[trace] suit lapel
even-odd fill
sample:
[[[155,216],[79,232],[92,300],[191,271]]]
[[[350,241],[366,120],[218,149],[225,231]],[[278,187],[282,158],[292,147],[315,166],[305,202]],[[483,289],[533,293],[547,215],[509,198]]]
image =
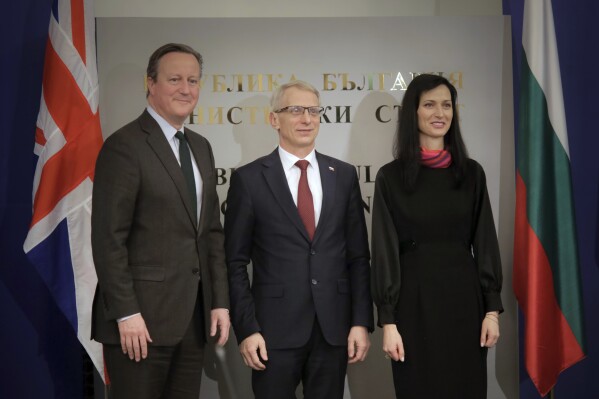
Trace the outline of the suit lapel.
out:
[[[326,157],[317,152],[316,151],[316,156],[318,164],[323,194],[321,212],[318,223],[316,227],[314,238],[315,243],[322,233],[323,228],[326,224],[326,220],[330,215],[335,201],[336,185],[336,171],[335,162],[332,158]]]
[[[208,198],[211,192],[204,183],[208,181],[212,172],[212,164],[210,155],[205,146],[201,142],[199,136],[193,132],[189,131],[187,135],[189,144],[199,170],[203,182],[202,195],[202,200],[201,204],[198,231],[202,231],[204,224],[207,219],[207,214],[210,210],[208,204],[210,204],[210,198]]]
[[[305,239],[309,241],[309,237],[307,232],[300,217],[296,206],[293,200],[277,149],[274,151],[263,160],[263,174],[268,185],[272,192],[275,199],[296,228],[298,229]]]
[[[149,145],[156,154],[174,183],[184,204],[186,210],[193,225],[197,228],[197,224],[194,219],[192,206],[186,182],[178,162],[163,132],[158,124],[146,110],[139,119],[141,127],[148,135],[147,141]]]

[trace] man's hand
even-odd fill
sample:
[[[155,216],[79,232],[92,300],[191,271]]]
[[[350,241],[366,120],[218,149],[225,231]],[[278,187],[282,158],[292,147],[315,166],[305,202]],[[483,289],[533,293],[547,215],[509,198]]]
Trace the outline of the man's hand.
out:
[[[117,323],[119,331],[121,347],[124,354],[128,354],[129,358],[138,362],[142,359],[146,359],[148,352],[147,342],[153,342],[146,327],[145,322],[140,313],[136,315],[131,317]]]
[[[219,333],[219,338],[217,342],[218,346],[224,346],[227,341],[229,336],[230,322],[229,313],[228,309],[219,308],[211,310],[211,319],[210,336],[212,337],[216,336],[217,332]]]
[[[353,326],[350,331],[348,337],[348,363],[352,364],[357,362],[362,361],[366,358],[370,345],[370,341],[368,333],[366,327],[360,326]]]
[[[264,337],[259,333],[254,333],[243,340],[239,346],[241,354],[246,365],[251,368],[258,371],[264,370],[266,367],[261,360],[267,361],[268,357]]]

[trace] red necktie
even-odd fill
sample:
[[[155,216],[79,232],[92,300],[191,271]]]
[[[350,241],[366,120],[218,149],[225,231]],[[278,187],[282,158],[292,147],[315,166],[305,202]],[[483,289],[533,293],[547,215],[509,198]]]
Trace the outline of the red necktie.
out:
[[[307,168],[310,163],[306,160],[299,160],[295,164],[301,171],[298,187],[297,205],[300,216],[311,240],[313,239],[315,228],[315,219],[313,199],[308,183],[307,174]]]

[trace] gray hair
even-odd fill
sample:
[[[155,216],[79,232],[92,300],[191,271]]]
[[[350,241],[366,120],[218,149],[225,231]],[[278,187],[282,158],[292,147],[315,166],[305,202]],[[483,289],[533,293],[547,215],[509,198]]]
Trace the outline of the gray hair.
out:
[[[281,85],[273,92],[270,102],[272,110],[276,111],[280,109],[282,104],[281,103],[283,96],[286,90],[293,87],[313,93],[317,98],[319,104],[320,106],[320,96],[318,90],[312,85],[304,81],[299,80],[295,80]]]

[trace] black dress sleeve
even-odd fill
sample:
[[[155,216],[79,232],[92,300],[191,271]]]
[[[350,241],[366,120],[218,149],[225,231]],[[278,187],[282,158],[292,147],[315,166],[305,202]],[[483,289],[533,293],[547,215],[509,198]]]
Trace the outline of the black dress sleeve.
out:
[[[496,231],[489,198],[487,190],[485,173],[482,167],[477,163],[473,161],[475,169],[475,201],[472,233],[473,231],[472,243],[473,253],[475,262],[478,268],[478,274],[484,300],[485,312],[496,311],[503,312],[503,308],[501,299],[502,279],[502,269],[499,248]]]
[[[395,323],[394,311],[398,302],[400,286],[399,241],[390,206],[389,194],[390,192],[383,168],[381,168],[376,176],[374,198],[372,214],[371,245],[372,258],[371,263],[371,280],[373,299],[378,311],[378,320],[377,324],[380,328],[385,324]]]

